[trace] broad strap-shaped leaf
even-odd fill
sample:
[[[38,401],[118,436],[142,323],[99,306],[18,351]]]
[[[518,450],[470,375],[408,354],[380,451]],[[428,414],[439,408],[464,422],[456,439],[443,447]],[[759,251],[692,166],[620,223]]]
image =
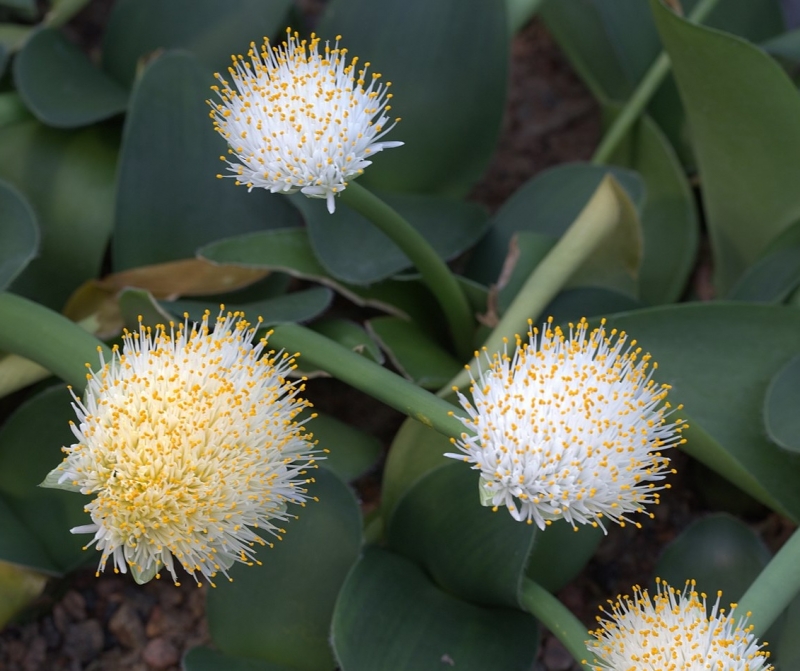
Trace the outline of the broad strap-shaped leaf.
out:
[[[316,256],[329,274],[341,281],[358,285],[368,285],[390,277],[412,266],[411,262],[391,240],[364,217],[343,204],[339,204],[332,215],[328,212],[323,201],[296,195],[291,198],[305,216],[310,242]],[[487,230],[488,220],[482,207],[475,204],[436,196],[380,193],[381,198],[398,211],[431,245],[442,258],[449,259],[471,247]]]
[[[644,253],[639,274],[639,296],[647,305],[676,302],[683,292],[694,267],[699,241],[699,222],[694,196],[677,155],[664,134],[650,117],[645,114],[632,128],[611,158],[613,163],[635,170],[644,181],[645,197],[640,211],[644,242]],[[614,118],[619,108],[605,107],[610,119]]]
[[[182,670],[187,671],[219,671],[223,669],[227,671],[295,671],[294,668],[261,660],[233,656],[204,646],[191,648],[184,656],[182,662]]]
[[[375,337],[399,371],[409,379],[426,389],[438,390],[460,371],[462,365],[447,350],[416,323],[396,317],[386,316],[372,319],[367,322],[368,329]]]
[[[220,171],[219,156],[225,152],[225,142],[213,129],[205,103],[212,80],[211,73],[188,53],[172,52],[160,57],[148,67],[134,89],[124,132],[118,179],[115,227],[112,248],[112,258],[115,271],[195,256],[196,248],[223,237],[271,228],[288,227],[299,223],[297,213],[285,197],[258,189],[251,193],[229,180],[215,177]]]
[[[403,119],[386,139],[405,142],[405,146],[380,154],[361,177],[368,186],[396,191],[465,195],[470,186],[480,177],[493,153],[500,129],[506,94],[509,41],[504,0],[405,0],[401,3],[390,0],[332,0],[327,6],[317,31],[324,41],[342,35],[341,45],[391,81],[393,94],[391,114]]]
[[[96,555],[99,562],[99,555],[96,551],[84,552],[82,548],[86,539],[69,533],[71,528],[87,524],[91,521],[83,509],[89,498],[76,493],[38,487],[50,471],[57,467],[64,456],[60,447],[73,444],[74,440],[68,422],[76,417],[70,405],[71,398],[64,385],[56,385],[38,394],[21,405],[0,429],[0,496],[11,512],[32,534],[52,564],[41,565],[42,557],[32,556],[30,566],[39,569],[67,572]],[[13,561],[22,562],[11,557],[2,557]]]
[[[692,523],[664,550],[655,570],[655,575],[665,580],[673,587],[680,590],[687,580],[696,580],[698,590],[711,596],[722,590],[724,605],[737,602],[770,560],[771,554],[763,542],[753,530],[733,516],[723,513],[716,513]]]
[[[271,36],[284,29],[291,4],[291,0],[271,0],[267,3],[257,0],[172,0],[165,2],[158,0],[118,0],[114,5],[103,40],[103,64],[106,71],[124,86],[131,86],[141,65],[160,51],[171,49],[183,49],[191,52],[210,70],[223,70],[229,65],[231,54],[245,53],[252,41],[261,42],[264,36]]]
[[[765,396],[763,412],[764,422],[769,438],[781,447],[794,453],[800,453],[800,355],[792,359],[774,375],[770,383]]]
[[[800,217],[800,195],[796,188],[800,175],[800,97],[794,85],[776,62],[758,48],[737,37],[704,27],[693,25],[676,15],[659,0],[650,0],[660,34],[670,59],[692,130],[692,138],[703,186],[704,203],[715,259],[715,284],[723,294],[764,251],[771,241]]]
[[[128,91],[118,83],[93,65],[85,54],[75,45],[67,40],[58,30],[46,28],[38,31],[29,39],[14,61],[14,77],[17,89],[27,105],[40,121],[48,125],[63,128],[71,128],[83,126],[112,117],[124,111],[127,105]]]
[[[35,214],[23,196],[9,184],[0,181],[0,251],[0,290],[4,290],[24,269],[37,253],[40,241],[40,236]]]
[[[488,605],[516,607],[529,555],[538,531],[535,526],[515,521],[504,509],[493,512],[491,507],[481,506],[479,491],[479,474],[467,464],[454,461],[427,474],[408,490],[399,502],[388,524],[388,540],[391,548],[424,566],[434,581],[448,592],[473,603]]]
[[[335,666],[329,646],[329,637],[335,601],[347,574],[357,558],[361,542],[361,521],[358,506],[351,492],[334,474],[319,468],[313,475],[315,482],[309,485],[309,492],[320,500],[310,502],[297,512],[297,518],[286,523],[286,534],[274,546],[258,553],[262,565],[252,566],[236,565],[231,569],[232,583],[222,585],[208,594],[207,611],[210,632],[216,647],[227,654],[263,660],[301,671],[328,671]]]
[[[791,308],[733,303],[710,303],[653,308],[609,317],[607,328],[625,329],[660,366],[654,376],[658,382],[672,385],[669,400],[673,405],[682,404],[686,407],[678,416],[688,419],[690,427],[684,434],[688,441],[683,449],[765,504],[795,520],[800,519],[800,456],[790,454],[768,440],[763,429],[761,416],[764,397],[771,379],[790,359],[800,353],[800,311]]]
[[[461,671],[484,671],[491,669],[510,671],[527,671],[533,665],[538,646],[537,626],[532,616],[506,608],[484,608],[460,600],[434,586],[422,569],[410,561],[390,552],[369,547],[349,575],[337,601],[333,621],[332,642],[341,671],[408,671],[436,671],[453,666]]]
[[[41,234],[41,247],[38,255],[15,280],[11,287],[13,291],[57,310],[61,309],[71,293],[87,280],[95,278],[99,273],[113,223],[113,212],[118,136],[106,128],[93,128],[72,132],[48,128],[35,121],[25,121],[0,127],[0,178],[8,181],[25,197],[35,213]]]

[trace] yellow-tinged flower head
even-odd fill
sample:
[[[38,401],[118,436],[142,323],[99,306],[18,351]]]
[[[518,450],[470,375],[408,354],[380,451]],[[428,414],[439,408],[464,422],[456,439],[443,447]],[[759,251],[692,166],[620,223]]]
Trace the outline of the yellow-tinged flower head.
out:
[[[82,400],[73,395],[78,424],[70,423],[77,443],[63,449],[67,456],[42,484],[96,496],[85,508],[93,523],[72,529],[72,533],[94,533],[93,543],[101,552],[100,571],[111,557],[115,571],[126,572],[128,566],[137,582],[149,581],[165,567],[177,583],[175,560],[199,582],[198,573],[210,581],[219,571],[226,575],[233,562],[253,563],[256,545],[273,545],[256,533],[256,529],[280,540],[280,522],[291,518],[286,506],[307,501],[308,467],[314,467],[314,443],[296,416],[310,404],[298,397],[305,385],[286,380],[296,361],[287,353],[265,352],[266,340],[253,343],[256,330],[238,313],[220,313],[212,327],[208,311],[200,324],[150,328],[140,325],[139,331],[125,332],[122,352],[116,346],[112,360],[87,376],[88,384]]]
[[[358,57],[347,59],[347,49],[339,48],[339,35],[332,49],[327,41],[320,54],[320,38],[313,34],[309,42],[287,28],[287,39],[279,46],[272,46],[267,38],[259,49],[253,42],[246,57],[235,56],[228,70],[232,83],[217,73],[221,86],[212,87],[220,101],[209,101],[214,128],[227,140],[232,161],[222,157],[236,182],[251,189],[258,187],[274,192],[292,193],[300,191],[308,197],[325,198],[330,212],[335,210],[335,195],[347,187],[347,179],[359,176],[371,162],[368,158],[383,149],[401,146],[403,142],[379,141],[399,120],[389,121],[390,83],[382,84],[378,73],[368,73],[370,62],[358,67]]]
[[[732,604],[729,614],[720,606],[721,592],[709,614],[707,610],[706,595],[696,592],[694,581],[688,582],[682,593],[658,580],[656,593],[652,598],[647,591],[635,586],[633,596],[618,597],[616,602],[609,601],[611,612],[602,609],[606,617],[598,616],[599,629],[589,633],[595,637],[587,643],[587,648],[597,656],[599,662],[591,667],[594,671],[768,671],[774,669],[768,662],[769,653],[764,651],[747,624],[748,615],[737,619],[734,615],[736,606]]]
[[[461,420],[470,431],[451,441],[462,451],[445,456],[464,460],[480,471],[481,502],[496,509],[505,505],[514,518],[542,528],[561,517],[571,523],[604,527],[602,517],[624,525],[632,512],[644,512],[645,505],[658,502],[670,461],[661,452],[682,442],[683,420],[666,421],[673,410],[666,400],[669,385],[658,385],[650,378],[656,366],[625,333],[600,327],[589,332],[586,320],[570,325],[568,334],[553,326],[551,318],[540,330],[531,326],[527,343],[517,336],[515,351],[511,357],[507,351],[490,356],[484,351],[489,369],[482,370],[479,361],[477,378],[473,377],[472,402],[459,392],[459,400],[469,416]]]

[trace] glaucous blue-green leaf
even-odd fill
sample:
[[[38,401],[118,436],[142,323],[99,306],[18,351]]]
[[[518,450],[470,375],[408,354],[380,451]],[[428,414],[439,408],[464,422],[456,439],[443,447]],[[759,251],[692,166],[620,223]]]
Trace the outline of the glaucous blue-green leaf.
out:
[[[0,23],[0,44],[5,48],[8,53],[13,53],[21,47],[34,30],[33,26],[10,23]]]
[[[726,292],[777,236],[800,218],[800,195],[795,187],[800,177],[800,163],[796,160],[800,150],[800,96],[789,78],[775,61],[758,48],[737,37],[689,23],[676,15],[658,0],[651,0],[651,6],[686,108],[703,187],[704,203],[715,261],[715,283],[719,291]]]
[[[4,44],[0,43],[0,78],[4,75],[9,55],[8,50]]]
[[[134,89],[126,122],[120,158],[112,258],[115,271],[195,256],[196,249],[215,240],[247,232],[292,226],[298,224],[298,215],[285,197],[258,189],[251,193],[227,179],[216,179],[220,169],[219,156],[225,152],[225,142],[213,129],[205,103],[212,80],[210,73],[189,53],[172,52],[161,56],[147,68]]]
[[[311,245],[320,262],[332,276],[340,280],[359,285],[370,284],[387,278],[412,266],[411,262],[391,240],[360,214],[340,203],[333,214],[328,213],[324,201],[295,195],[292,200],[305,216]],[[446,259],[453,257],[472,246],[488,228],[488,221],[484,209],[476,204],[430,195],[390,194],[383,193],[379,195],[422,234],[440,256]]]
[[[80,494],[61,490],[42,488],[38,486],[63,460],[62,446],[72,445],[75,441],[68,422],[75,419],[70,396],[64,385],[56,385],[38,394],[21,405],[0,429],[0,496],[14,516],[30,531],[52,564],[44,567],[34,562],[31,567],[66,572],[96,555],[99,562],[99,553],[82,551],[91,535],[71,535],[70,528],[88,524],[92,521],[83,509],[90,499]]]
[[[0,0],[0,7],[6,8],[23,12],[30,14],[34,14],[36,11],[36,4],[35,0]]]
[[[219,671],[223,669],[227,671],[295,671],[294,668],[261,660],[237,657],[203,646],[190,649],[184,656],[182,662],[182,671]]]
[[[770,439],[781,447],[794,453],[800,452],[800,357],[795,357],[776,373],[769,384],[764,401],[763,416],[767,433]]]
[[[666,137],[650,117],[644,115],[625,137],[612,157],[611,162],[635,170],[644,182],[645,196],[641,211],[641,222],[644,240],[644,254],[639,274],[639,297],[647,304],[673,303],[681,296],[694,266],[699,242],[699,222],[693,194],[679,159]],[[618,108],[606,108],[613,119]]]
[[[0,493],[0,528],[4,531],[0,535],[0,561],[26,567],[56,575],[61,572],[60,567],[50,558],[41,542],[36,536],[32,528],[27,528],[25,523],[13,511],[9,505],[5,502],[4,495]]]
[[[344,482],[349,482],[362,475],[375,464],[381,454],[381,443],[377,438],[327,414],[316,411],[304,411],[298,419],[304,419],[313,414],[313,418],[308,419],[305,425],[307,431],[311,433],[317,442],[317,449],[326,451],[324,454],[320,453],[317,463],[322,467],[332,471]]]
[[[19,190],[34,210],[41,235],[41,247],[37,256],[16,279],[11,286],[11,290],[59,311],[72,292],[87,280],[98,276],[113,223],[114,193],[118,138],[115,132],[98,127],[72,132],[48,128],[35,121],[25,121],[0,128],[0,179],[6,180]]]
[[[172,0],[165,2],[158,0],[119,0],[114,5],[103,39],[103,66],[108,73],[124,86],[132,85],[138,69],[157,52],[178,48],[187,50],[196,55],[206,68],[213,70],[226,70],[232,54],[246,53],[252,40],[260,43],[265,36],[273,36],[284,28],[291,0],[271,0],[265,3],[260,0]]]
[[[374,335],[398,370],[409,379],[426,389],[439,389],[461,370],[462,364],[427,332],[414,322],[390,316],[373,318],[367,322],[368,329]]]
[[[334,341],[381,364],[385,359],[381,349],[365,329],[356,322],[346,319],[333,318],[316,321],[310,328]]]
[[[760,302],[779,303],[783,301],[800,286],[800,245],[777,250],[767,254],[752,265],[741,275],[728,294],[729,299],[747,302]]]
[[[480,473],[472,469],[467,463],[452,461],[429,473],[415,483],[401,498],[388,522],[388,540],[391,548],[422,565],[436,584],[448,592],[469,602],[487,605],[517,607],[519,602],[518,596],[537,528],[514,520],[504,507],[496,510],[481,505],[479,490]]]
[[[36,254],[39,246],[39,231],[34,212],[21,194],[9,184],[0,181],[0,237],[0,290],[4,290],[14,278],[18,276]]]
[[[160,324],[165,325],[181,314],[171,313],[163,307],[159,303],[148,290],[129,288],[119,292],[117,302],[124,327],[132,331],[138,331],[140,321],[144,326],[154,327]]]
[[[570,321],[576,321],[583,317],[588,317],[602,316],[619,312],[633,310],[643,307],[641,303],[627,295],[598,287],[582,287],[563,291],[551,301],[542,313],[543,316],[552,316],[555,324],[564,324]]]
[[[513,236],[520,232],[532,233],[557,240],[576,218],[594,193],[604,176],[610,172],[623,187],[633,204],[638,207],[644,198],[644,188],[642,180],[636,173],[622,168],[597,166],[586,164],[567,164],[543,171],[524,184],[503,206],[493,217],[488,232],[476,246],[472,254],[465,275],[487,286],[497,281],[509,255]]]
[[[535,619],[528,614],[506,608],[487,608],[465,602],[437,588],[422,569],[409,560],[383,549],[372,547],[367,549],[349,575],[338,598],[333,621],[332,642],[341,671],[408,671],[438,671],[452,667],[464,671],[485,671],[490,668],[507,671],[528,671],[534,663],[538,646],[538,634]]]
[[[22,121],[31,120],[34,118],[22,101],[18,93],[14,91],[0,93],[0,128]],[[0,68],[0,76],[2,73],[2,68]],[[2,52],[2,46],[0,46],[0,52]]]
[[[723,591],[723,605],[738,601],[753,581],[761,572],[771,558],[771,554],[759,537],[747,525],[730,515],[723,513],[711,514],[691,524],[665,549],[656,566],[655,574],[676,589],[681,589],[687,580],[696,580],[698,591],[705,592],[713,599],[718,591]]]
[[[404,146],[381,152],[361,178],[365,185],[381,189],[421,193],[444,193],[462,197],[484,171],[494,151],[505,105],[509,53],[509,38],[504,0],[406,0],[401,3],[390,0],[331,0],[316,31],[325,40],[342,34],[341,44],[351,54],[371,63],[371,70],[382,74],[384,79],[392,82],[391,116],[403,119],[387,136],[387,140],[404,141]]]
[[[800,353],[800,311],[787,307],[733,303],[708,303],[652,308],[610,317],[606,328],[625,329],[659,365],[654,377],[658,383],[670,384],[669,400],[673,405],[682,404],[686,407],[675,415],[688,419],[689,429],[683,433],[688,442],[681,448],[725,477],[758,500],[793,519],[800,519],[800,455],[787,453],[766,437],[762,421],[763,400],[771,379],[789,360]]]
[[[373,307],[403,317],[412,317],[415,321],[428,318],[438,309],[430,292],[417,281],[398,281],[388,280],[366,287],[349,284],[333,278],[315,257],[306,228],[291,228],[266,231],[238,236],[211,243],[198,251],[199,256],[215,263],[239,265],[246,267],[278,270],[292,276],[317,282],[330,287],[357,305]],[[467,288],[473,300],[480,302],[482,289],[471,284]]]
[[[797,634],[800,629],[800,595],[792,601],[786,612],[782,628],[777,640],[773,640],[772,651],[775,656],[770,661],[777,663],[777,671],[790,671],[800,667],[800,638]]]
[[[564,520],[558,520],[537,533],[525,572],[527,577],[554,594],[567,585],[581,572],[592,557],[604,535],[602,529],[588,525],[580,525],[576,530]]]
[[[444,457],[445,453],[454,450],[449,438],[413,419],[407,418],[396,434],[388,453],[383,476],[381,504],[384,520],[390,519],[398,502],[411,485],[427,473],[441,466],[451,463],[451,459]],[[477,496],[477,483],[475,492]]]
[[[34,33],[14,60],[13,70],[16,87],[26,104],[39,120],[48,125],[63,128],[84,126],[116,115],[126,110],[128,91],[92,64],[84,52],[62,35],[58,30],[45,28]]]
[[[258,317],[262,317],[264,326],[310,320],[327,310],[333,297],[331,290],[325,287],[314,287],[246,304],[225,304],[226,310],[237,311],[244,311],[247,317],[254,323]],[[189,300],[178,300],[169,302],[162,302],[163,307],[173,314],[180,316],[186,312],[192,320],[199,321],[207,309],[214,315],[219,311],[220,302],[212,300],[201,301]]]
[[[349,488],[330,472],[320,468],[313,472],[314,483],[309,485],[309,493],[319,499],[292,510],[297,518],[285,523],[286,534],[271,548],[260,549],[258,558],[263,565],[247,566],[236,564],[230,571],[233,582],[210,592],[206,601],[210,635],[216,647],[227,654],[258,659],[287,666],[298,671],[329,671],[335,666],[329,644],[331,624],[335,601],[347,574],[357,558],[361,542],[361,521],[359,508]]]

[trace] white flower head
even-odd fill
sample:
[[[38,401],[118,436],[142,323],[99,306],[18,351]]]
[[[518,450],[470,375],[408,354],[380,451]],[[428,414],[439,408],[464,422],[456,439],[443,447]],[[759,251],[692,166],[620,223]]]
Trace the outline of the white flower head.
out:
[[[720,606],[721,592],[717,596],[716,603],[708,614],[705,594],[697,594],[694,581],[688,582],[682,593],[657,579],[657,592],[653,598],[638,586],[634,588],[633,596],[618,597],[616,602],[609,601],[611,613],[602,609],[607,618],[598,616],[599,629],[589,633],[595,637],[587,643],[587,648],[597,656],[599,662],[590,667],[595,671],[699,671],[708,669],[730,671],[769,671],[775,668],[768,663],[769,654],[755,638],[752,625],[747,625],[748,616],[735,618],[735,603],[728,614]]]
[[[471,388],[472,402],[459,392],[459,400],[469,416],[461,420],[469,431],[452,441],[461,452],[445,454],[472,464],[480,473],[481,502],[495,509],[505,505],[514,519],[543,528],[561,517],[574,526],[586,523],[604,528],[603,517],[624,526],[630,513],[643,512],[646,504],[657,503],[666,473],[672,472],[662,451],[685,441],[680,436],[684,420],[666,421],[673,410],[666,400],[669,385],[658,385],[650,378],[657,367],[625,333],[614,329],[607,333],[603,325],[589,332],[586,320],[570,325],[567,335],[549,319],[541,331],[531,326],[527,343],[517,336],[515,352],[510,356],[506,351],[491,356],[484,350],[488,370],[482,370],[480,360]]]
[[[233,562],[254,563],[255,546],[271,545],[254,530],[281,539],[280,522],[292,518],[286,506],[307,501],[308,467],[314,468],[315,444],[296,416],[310,404],[297,396],[305,389],[302,381],[287,381],[287,375],[296,367],[293,355],[265,351],[266,339],[253,344],[256,329],[243,319],[243,313],[220,313],[212,328],[208,311],[200,325],[158,326],[153,330],[140,324],[139,331],[125,332],[122,352],[116,346],[110,363],[101,359],[102,369],[90,374],[82,400],[73,394],[77,423],[70,423],[77,442],[61,449],[68,455],[48,476],[42,486],[58,487],[96,497],[85,507],[93,523],[72,529],[72,533],[94,533],[93,543],[102,553],[98,574],[111,558],[116,573],[130,570],[138,583],[148,582],[165,567],[177,584],[176,561],[199,583],[198,573],[211,583],[218,571],[226,575]]]
[[[237,184],[284,193],[300,192],[309,197],[326,199],[329,212],[335,212],[335,195],[346,188],[347,180],[363,173],[373,155],[385,149],[401,146],[403,142],[379,141],[400,119],[389,121],[390,82],[383,84],[378,73],[368,73],[370,62],[358,67],[358,57],[347,60],[347,49],[339,47],[340,35],[332,48],[327,41],[320,54],[320,38],[312,34],[309,42],[287,28],[287,39],[279,46],[272,46],[267,38],[259,49],[253,42],[246,57],[236,55],[228,70],[232,83],[216,73],[222,87],[212,86],[220,101],[209,101],[214,128],[227,140],[232,161],[222,157]]]

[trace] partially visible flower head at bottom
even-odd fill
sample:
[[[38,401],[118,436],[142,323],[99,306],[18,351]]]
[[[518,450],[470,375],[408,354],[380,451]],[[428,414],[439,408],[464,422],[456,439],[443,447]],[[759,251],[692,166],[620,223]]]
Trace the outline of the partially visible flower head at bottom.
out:
[[[611,602],[611,611],[603,611],[607,618],[598,616],[599,628],[589,633],[595,638],[587,643],[587,648],[597,656],[598,662],[590,667],[595,671],[698,671],[709,669],[713,671],[771,671],[774,667],[768,663],[769,654],[757,640],[747,620],[748,616],[735,617],[735,603],[727,614],[720,606],[720,592],[709,614],[705,594],[697,594],[694,581],[688,582],[682,593],[658,579],[656,593],[652,598],[647,591],[635,586],[633,596],[619,597],[616,602]]]
[[[256,546],[273,545],[256,532],[280,539],[280,523],[292,517],[288,504],[304,505],[307,499],[308,469],[315,467],[315,444],[296,416],[310,404],[298,396],[305,384],[286,378],[296,366],[293,355],[265,351],[266,339],[253,344],[256,331],[240,313],[220,313],[212,327],[208,311],[201,323],[151,327],[124,333],[122,352],[115,346],[112,360],[105,363],[101,353],[101,370],[87,375],[88,384],[82,398],[73,395],[78,424],[70,423],[77,442],[61,449],[68,455],[42,484],[96,496],[85,508],[93,523],[72,529],[72,533],[91,533],[101,555],[99,572],[111,558],[115,571],[131,571],[138,583],[148,582],[165,568],[178,585],[175,563],[179,563],[199,583],[198,574],[211,584],[218,573],[225,575],[235,561],[253,565]]]
[[[603,518],[624,525],[630,513],[644,512],[647,504],[658,503],[664,477],[672,471],[662,451],[685,442],[680,435],[685,425],[683,419],[667,420],[675,410],[666,400],[670,386],[654,382],[651,375],[657,367],[625,332],[606,331],[604,324],[590,331],[586,319],[571,325],[566,333],[549,319],[540,331],[529,322],[530,332],[526,343],[517,335],[514,352],[489,353],[483,350],[488,367],[483,371],[480,358],[471,388],[472,402],[459,392],[459,400],[469,417],[461,419],[468,431],[452,441],[461,452],[444,455],[471,463],[480,473],[481,502],[496,509],[505,505],[514,519],[542,527],[563,518],[575,528],[578,523],[604,527]]]

